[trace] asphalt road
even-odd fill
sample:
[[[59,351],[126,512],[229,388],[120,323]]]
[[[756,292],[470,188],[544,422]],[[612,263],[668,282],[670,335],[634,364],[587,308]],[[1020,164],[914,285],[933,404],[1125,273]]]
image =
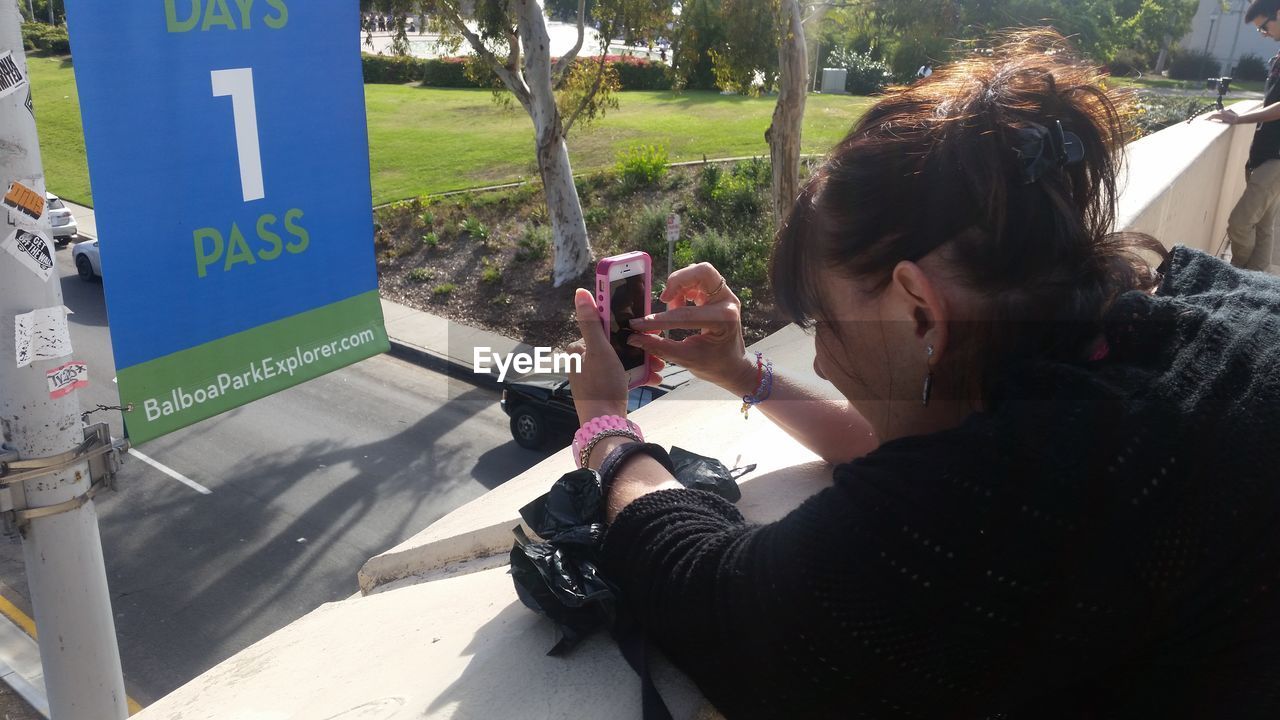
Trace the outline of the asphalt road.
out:
[[[127,690],[143,706],[323,603],[343,599],[357,592],[356,571],[367,558],[400,542],[449,511],[522,472],[543,457],[515,446],[494,392],[469,386],[387,356],[379,356],[150,442],[137,450],[212,491],[203,495],[133,457],[118,476],[119,491],[100,495],[96,500]],[[57,255],[76,359],[90,364],[90,386],[79,391],[83,407],[117,404],[102,284],[78,280],[66,248]],[[27,594],[21,546],[0,541],[0,579],[5,593]],[[122,434],[118,411],[91,415],[109,418],[116,436]]]

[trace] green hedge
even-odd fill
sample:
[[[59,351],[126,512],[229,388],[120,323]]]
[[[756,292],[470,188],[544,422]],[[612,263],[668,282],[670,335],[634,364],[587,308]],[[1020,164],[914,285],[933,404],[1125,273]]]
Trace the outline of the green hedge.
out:
[[[426,70],[425,66],[428,61],[410,56],[399,57],[382,55],[362,54],[364,83],[400,84],[423,81]]]
[[[479,87],[476,81],[469,77],[466,72],[467,63],[465,58],[442,58],[424,60],[424,73],[421,85],[433,87],[458,88],[472,88]]]
[[[426,59],[363,54],[364,79],[366,83],[400,84],[418,82],[430,87],[471,88],[488,87],[466,74],[466,57]],[[622,90],[671,90],[672,79],[667,65],[629,56],[607,56],[605,60],[617,70]],[[595,63],[595,58],[577,58],[576,63]]]
[[[29,51],[43,51],[51,54],[64,55],[71,53],[67,31],[65,26],[53,26],[42,23],[29,22],[22,25],[22,32],[24,47]]]

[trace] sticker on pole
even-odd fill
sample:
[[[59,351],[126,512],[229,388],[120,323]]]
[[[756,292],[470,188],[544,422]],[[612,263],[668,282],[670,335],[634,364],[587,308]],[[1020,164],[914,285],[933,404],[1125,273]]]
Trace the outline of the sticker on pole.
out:
[[[389,350],[376,274],[368,144],[357,13],[350,2],[179,0],[136,2],[66,0],[96,222],[100,235],[104,288],[121,403],[126,427],[133,443],[141,443]]]
[[[17,368],[26,367],[34,361],[54,359],[67,356],[73,352],[65,315],[71,312],[62,306],[38,309],[15,316],[15,343]]]
[[[51,241],[42,234],[21,229],[17,229],[8,236],[0,245],[4,251],[15,258],[23,265],[47,282],[53,273],[54,263],[54,253]]]
[[[72,361],[47,372],[48,388],[51,400],[65,396],[78,388],[89,385],[87,363]]]
[[[11,51],[7,51],[0,55],[0,98],[3,98],[19,89],[26,84],[26,79],[22,74]]]
[[[5,206],[34,220],[38,220],[43,216],[46,204],[42,193],[18,181],[13,181],[1,200]]]

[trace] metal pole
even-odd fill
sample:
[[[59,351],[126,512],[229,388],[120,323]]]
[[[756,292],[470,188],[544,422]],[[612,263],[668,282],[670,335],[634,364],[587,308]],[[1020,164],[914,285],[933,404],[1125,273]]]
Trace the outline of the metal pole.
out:
[[[1218,18],[1218,14],[1215,12],[1210,15],[1210,24],[1206,36],[1206,40],[1203,55],[1205,59],[1201,62],[1207,62],[1209,52],[1209,48],[1214,26]],[[1207,75],[1207,68],[1202,63],[1202,70],[1201,75],[1203,76]]]
[[[122,720],[127,717],[126,697],[109,596],[95,506],[91,500],[74,510],[32,519],[23,535],[23,552],[51,716],[60,720]],[[28,367],[16,367],[15,315],[64,304],[57,271],[46,280],[8,253],[0,251],[0,400],[0,439],[22,459],[45,458],[73,450],[84,440],[78,399],[74,392],[53,400],[50,395],[45,374],[73,357],[33,361]],[[27,91],[20,87],[0,99],[0,192],[6,192],[13,181],[23,182],[42,198],[45,186],[34,116],[26,105]],[[86,462],[12,487],[30,508],[52,506],[85,494],[91,482]],[[0,55],[10,51],[22,78],[28,77],[20,33],[20,13],[16,4],[0,8]],[[35,230],[49,233],[48,213],[42,213]],[[7,238],[14,230],[0,212],[0,232]]]

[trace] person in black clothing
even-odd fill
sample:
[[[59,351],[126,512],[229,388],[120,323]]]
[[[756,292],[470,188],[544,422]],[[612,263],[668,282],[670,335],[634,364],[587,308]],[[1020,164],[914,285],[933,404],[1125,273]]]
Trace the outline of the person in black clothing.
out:
[[[719,496],[683,488],[670,477],[662,449],[607,434],[586,449],[588,466],[601,469],[609,521],[599,567],[648,636],[729,718],[1275,718],[1280,714],[1280,382],[1280,281],[1180,246],[1168,252],[1148,236],[1112,233],[1126,96],[1105,88],[1093,66],[1075,60],[1060,35],[1045,30],[1016,32],[990,54],[969,56],[879,100],[807,181],[777,238],[770,277],[778,307],[795,322],[815,328],[816,369],[848,402],[828,402],[744,349],[737,297],[714,267],[703,263],[673,273],[661,297],[670,309],[637,321],[631,342],[743,397],[835,467],[833,484],[772,525],[750,525]],[[571,379],[581,421],[626,415],[626,380],[587,290],[575,294],[584,366]],[[662,328],[700,331],[681,341],[646,334]]]
[[[1228,218],[1228,232],[1232,253],[1231,262],[1238,267],[1254,270],[1266,270],[1270,267],[1273,253],[1273,230],[1280,198],[1280,162],[1272,162],[1280,158],[1280,52],[1270,60],[1263,108],[1238,115],[1233,109],[1226,109],[1210,114],[1209,119],[1232,124],[1257,123],[1246,167],[1247,187]],[[1244,22],[1252,24],[1261,34],[1280,41],[1280,0],[1253,0],[1244,14]]]

